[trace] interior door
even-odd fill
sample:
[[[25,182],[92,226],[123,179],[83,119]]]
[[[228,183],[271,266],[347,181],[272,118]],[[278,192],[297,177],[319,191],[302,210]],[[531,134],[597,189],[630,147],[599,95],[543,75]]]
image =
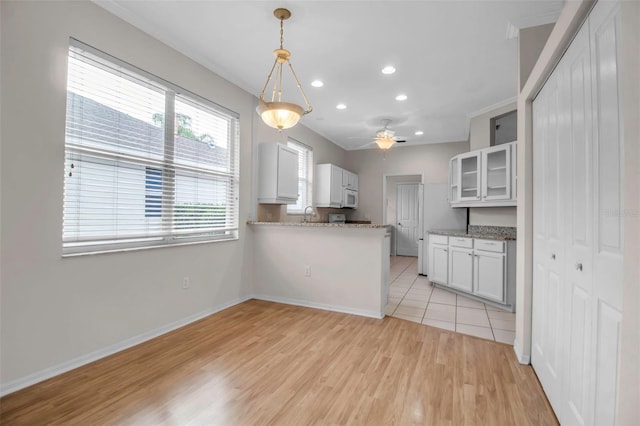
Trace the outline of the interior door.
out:
[[[561,142],[559,128],[561,93],[561,80],[553,73],[533,103],[534,207],[534,234],[532,310],[532,349],[531,362],[558,418],[562,418],[563,353],[563,299],[562,295],[564,254],[562,240],[564,224],[564,212],[561,208],[561,170],[567,165],[561,164],[560,157]]]
[[[419,222],[419,184],[398,184],[396,192],[396,207],[397,227],[396,254],[402,256],[418,256]]]

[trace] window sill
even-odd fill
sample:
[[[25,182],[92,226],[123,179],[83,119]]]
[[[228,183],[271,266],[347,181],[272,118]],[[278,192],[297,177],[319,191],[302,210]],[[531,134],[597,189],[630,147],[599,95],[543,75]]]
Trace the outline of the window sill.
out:
[[[237,237],[230,238],[210,240],[184,242],[168,244],[161,244],[140,246],[122,247],[100,250],[96,250],[79,252],[63,253],[61,258],[69,258],[93,255],[107,254],[111,253],[128,252],[151,249],[166,248],[214,243],[228,242],[233,241],[238,241],[240,237],[236,236]]]

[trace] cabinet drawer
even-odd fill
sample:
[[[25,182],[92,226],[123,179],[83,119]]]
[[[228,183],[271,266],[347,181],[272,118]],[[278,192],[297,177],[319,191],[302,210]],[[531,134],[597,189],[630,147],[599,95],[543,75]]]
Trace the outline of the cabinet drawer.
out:
[[[448,236],[431,234],[429,236],[429,241],[430,243],[441,244],[448,244]]]
[[[475,249],[500,253],[504,253],[505,249],[505,245],[504,241],[486,240],[479,239],[475,239]]]
[[[456,237],[453,236],[449,237],[449,243],[451,246],[467,248],[473,248],[473,240],[472,238],[460,237]]]

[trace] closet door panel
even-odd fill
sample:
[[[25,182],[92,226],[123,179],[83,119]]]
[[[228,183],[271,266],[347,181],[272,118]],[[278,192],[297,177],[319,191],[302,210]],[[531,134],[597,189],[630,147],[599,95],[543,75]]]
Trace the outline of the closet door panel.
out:
[[[562,207],[562,166],[560,157],[561,145],[560,129],[562,80],[554,73],[547,82],[533,103],[534,123],[534,212],[534,270],[533,295],[532,363],[551,404],[559,417],[562,410],[563,354],[564,329],[563,304],[564,299],[563,260],[564,214]]]
[[[611,425],[615,424],[616,397],[618,377],[618,365],[620,345],[620,333],[621,311],[600,300],[597,306],[597,317],[595,345],[595,382],[593,388],[595,393],[593,397],[594,413],[593,425]]]
[[[619,83],[617,63],[620,31],[619,4],[611,2],[599,2],[591,16],[591,34],[594,105],[598,105],[594,112],[595,155],[594,174],[597,178],[594,208],[596,235],[596,246],[594,262],[594,276],[596,295],[618,309],[622,308],[623,256],[624,237],[623,232],[624,213],[623,194],[623,145],[620,126],[620,106]]]
[[[567,363],[564,381],[566,387],[564,392],[565,416],[560,421],[569,424],[584,424],[590,422],[592,404],[589,404],[591,375],[590,367],[592,279],[591,262],[593,246],[591,206],[593,202],[592,151],[592,123],[591,70],[589,40],[589,26],[586,22],[578,33],[562,60],[564,64],[562,75],[565,91],[562,96],[564,121],[561,130],[563,145],[561,152],[561,163],[566,165],[564,182],[565,194],[563,198],[565,215],[565,265],[564,307],[565,315]]]
[[[593,174],[597,180],[594,186],[594,201],[593,206],[594,226],[593,277],[594,286],[592,308],[595,321],[591,352],[595,358],[592,364],[594,386],[592,398],[594,408],[593,419],[594,424],[615,424],[616,397],[620,346],[620,325],[622,310],[624,224],[623,181],[623,141],[620,120],[619,62],[620,12],[619,3],[599,1],[590,15],[593,105],[594,109],[594,151]]]

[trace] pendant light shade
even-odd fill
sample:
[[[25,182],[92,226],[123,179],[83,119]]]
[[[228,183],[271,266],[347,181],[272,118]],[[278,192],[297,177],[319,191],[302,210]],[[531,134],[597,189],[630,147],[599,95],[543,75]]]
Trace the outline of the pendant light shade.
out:
[[[289,60],[291,53],[287,50],[283,48],[283,21],[289,18],[291,14],[289,10],[283,8],[274,9],[274,16],[280,20],[280,48],[273,51],[275,60],[259,99],[259,104],[256,110],[266,124],[281,131],[292,127],[296,125],[302,116],[312,111],[312,108],[306,96]],[[282,101],[282,88],[283,66],[286,62],[298,88],[306,105],[306,109],[294,103]],[[270,101],[265,100],[265,92],[273,79],[273,83],[271,97]]]
[[[301,117],[305,113],[301,106],[292,103],[284,102],[261,102],[256,109],[264,122],[270,127],[282,130],[290,128],[296,125]]]

